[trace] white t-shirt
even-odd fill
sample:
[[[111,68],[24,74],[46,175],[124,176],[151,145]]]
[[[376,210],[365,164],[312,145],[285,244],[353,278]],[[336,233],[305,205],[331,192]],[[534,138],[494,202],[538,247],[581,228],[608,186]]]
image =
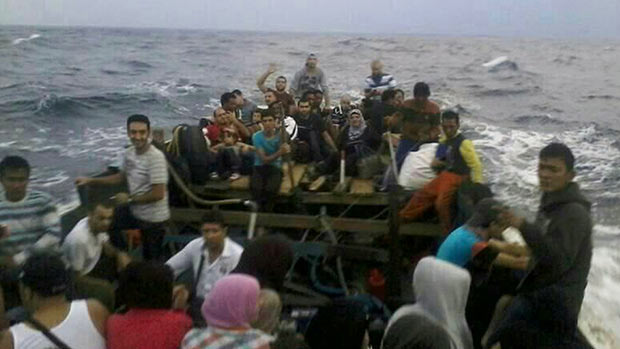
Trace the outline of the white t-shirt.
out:
[[[222,253],[213,263],[209,264],[209,254],[208,249],[204,248],[204,239],[201,237],[191,241],[185,247],[166,262],[173,270],[176,277],[187,269],[192,268],[194,276],[196,279],[201,257],[204,253],[205,259],[203,267],[196,289],[196,294],[201,297],[205,297],[219,279],[228,274],[236,267],[243,251],[242,247],[228,237],[225,238],[224,247]]]
[[[76,224],[76,225],[66,237],[63,246],[63,251],[65,256],[74,270],[78,272],[83,276],[91,272],[99,260],[103,249],[103,244],[109,240],[108,233],[100,233],[95,236],[90,230],[88,217],[85,217]]]
[[[436,143],[427,143],[421,145],[418,151],[410,152],[405,159],[402,166],[399,174],[398,183],[404,188],[410,190],[416,190],[420,189],[434,178],[436,177],[435,172],[431,169],[430,165],[435,155],[438,144]]]
[[[134,146],[129,147],[125,152],[123,164],[122,168],[126,177],[130,195],[133,196],[144,194],[152,190],[152,185],[157,184],[162,184],[167,185],[168,181],[167,163],[164,154],[155,147],[151,145],[145,153],[138,155]],[[170,212],[168,204],[168,193],[166,187],[164,199],[152,203],[144,204],[133,204],[130,206],[133,216],[140,220],[153,223],[157,223],[165,221],[170,218]]]
[[[58,325],[50,329],[49,331],[71,348],[96,349],[106,349],[105,339],[98,331],[90,317],[86,300],[71,301],[70,311],[66,318]],[[11,327],[10,331],[13,337],[13,348],[18,349],[44,349],[57,348],[48,338],[39,331],[31,328],[23,323],[20,323]]]

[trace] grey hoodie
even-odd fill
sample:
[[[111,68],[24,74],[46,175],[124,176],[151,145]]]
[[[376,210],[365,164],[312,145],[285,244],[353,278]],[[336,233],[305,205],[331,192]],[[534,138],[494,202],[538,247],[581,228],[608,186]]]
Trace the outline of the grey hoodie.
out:
[[[407,305],[398,309],[389,321],[386,332],[394,322],[406,315],[413,314],[421,314],[432,320],[447,331],[450,336],[452,349],[473,349],[472,337],[465,318],[465,311],[471,280],[469,273],[464,269],[446,261],[439,260],[434,257],[425,257],[419,261],[413,276],[413,286],[416,297],[416,303],[412,305]]]

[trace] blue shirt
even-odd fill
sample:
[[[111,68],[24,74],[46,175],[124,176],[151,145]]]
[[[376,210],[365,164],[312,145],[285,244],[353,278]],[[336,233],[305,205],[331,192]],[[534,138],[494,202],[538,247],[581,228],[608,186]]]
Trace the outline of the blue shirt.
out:
[[[472,247],[478,242],[484,241],[464,225],[451,232],[441,245],[437,253],[437,258],[443,260],[453,263],[459,266],[464,267],[469,262],[472,257]]]
[[[256,150],[260,149],[267,155],[271,155],[275,153],[279,150],[280,146],[280,137],[276,134],[270,138],[266,138],[263,131],[259,131],[252,136],[252,143]],[[263,161],[257,153],[254,159],[254,166],[260,166],[264,165]],[[282,159],[280,157],[270,163],[271,166],[281,167]]]

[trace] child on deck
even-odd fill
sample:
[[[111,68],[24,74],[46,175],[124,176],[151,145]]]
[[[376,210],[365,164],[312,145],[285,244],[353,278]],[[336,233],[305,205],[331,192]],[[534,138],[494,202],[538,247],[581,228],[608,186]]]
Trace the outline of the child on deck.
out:
[[[253,147],[240,142],[236,130],[232,128],[224,128],[220,134],[220,143],[212,147],[211,146],[211,151],[216,152],[216,172],[211,174],[212,179],[228,179],[232,181],[239,179],[242,163],[241,154],[249,151],[253,149]]]
[[[254,167],[250,183],[250,187],[253,199],[258,205],[260,211],[267,212],[272,211],[275,197],[279,191],[282,179],[282,156],[290,152],[290,148],[288,144],[284,142],[280,135],[276,134],[275,119],[271,113],[267,112],[262,115],[262,120],[263,130],[258,132],[253,135],[252,139],[256,154],[254,163]]]

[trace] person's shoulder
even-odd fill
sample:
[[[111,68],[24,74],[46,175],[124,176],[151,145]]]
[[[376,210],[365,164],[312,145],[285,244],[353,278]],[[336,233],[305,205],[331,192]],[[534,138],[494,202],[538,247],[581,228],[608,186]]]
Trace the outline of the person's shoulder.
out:
[[[232,255],[240,255],[243,251],[244,250],[242,246],[230,238],[228,237],[226,237],[226,243]]]
[[[178,325],[182,327],[191,328],[192,324],[192,321],[190,317],[183,311],[176,310],[172,310],[165,313],[165,317],[168,323],[170,323]]]
[[[153,145],[150,145],[149,148],[148,153],[151,158],[158,160],[165,160],[165,156],[163,153],[163,152]]]
[[[37,200],[43,203],[49,203],[53,201],[53,199],[51,195],[45,192],[36,190],[30,190],[28,194],[28,200],[33,201]]]
[[[98,300],[90,298],[90,299],[85,300],[88,311],[90,316],[93,321],[106,321],[110,314],[109,310]],[[75,302],[80,302],[78,301],[72,301]]]
[[[64,244],[71,244],[84,243],[87,239],[89,233],[88,218],[89,217],[85,217],[79,221],[65,237]]]

